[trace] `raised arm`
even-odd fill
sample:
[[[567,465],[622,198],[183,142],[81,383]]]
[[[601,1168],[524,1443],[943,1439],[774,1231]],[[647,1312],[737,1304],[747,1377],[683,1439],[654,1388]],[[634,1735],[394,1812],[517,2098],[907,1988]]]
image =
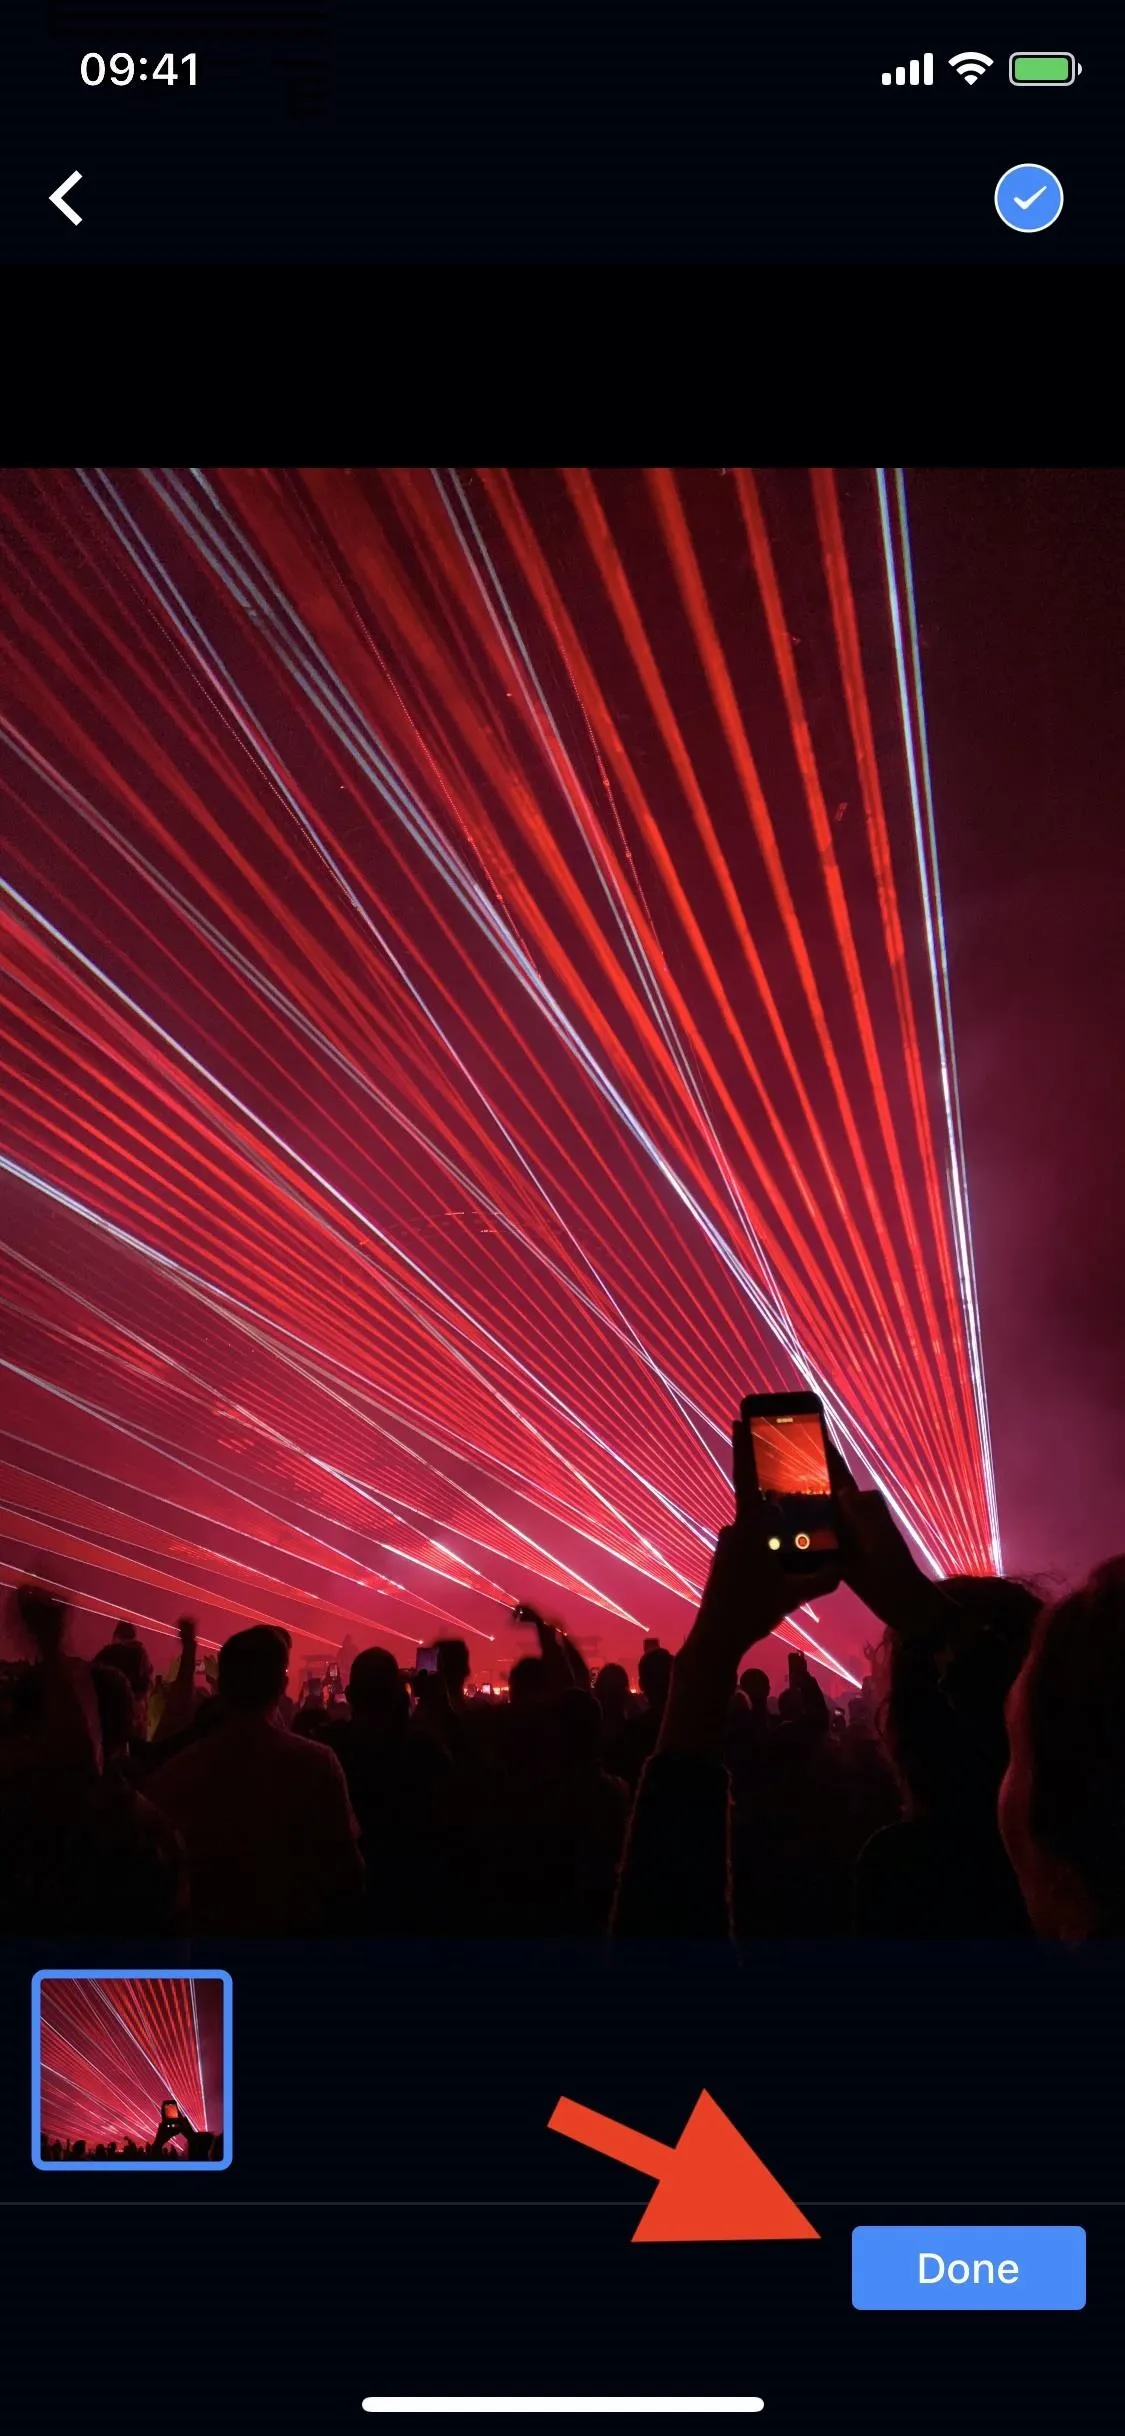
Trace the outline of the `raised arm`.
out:
[[[914,1557],[880,1490],[860,1490],[838,1450],[829,1446],[829,1464],[841,1536],[841,1571],[843,1580],[887,1628],[900,1634],[926,1630],[942,1619],[943,1586],[925,1573]]]
[[[807,1599],[825,1595],[839,1584],[837,1568],[823,1568],[797,1581],[786,1576],[767,1547],[755,1501],[741,1497],[737,1521],[720,1532],[697,1617],[674,1663],[657,1751],[644,1770],[635,1800],[619,1882],[613,1929],[616,1935],[686,1935],[710,1937],[730,1935],[729,1854],[729,1781],[722,1757],[728,1709],[744,1653]],[[746,1452],[742,1422],[734,1431],[735,1478],[743,1475]]]
[[[181,1652],[175,1677],[166,1688],[159,1722],[153,1740],[165,1740],[185,1731],[192,1721],[195,1705],[195,1677],[198,1643],[197,1636],[198,1628],[194,1618],[185,1615],[178,1623]]]

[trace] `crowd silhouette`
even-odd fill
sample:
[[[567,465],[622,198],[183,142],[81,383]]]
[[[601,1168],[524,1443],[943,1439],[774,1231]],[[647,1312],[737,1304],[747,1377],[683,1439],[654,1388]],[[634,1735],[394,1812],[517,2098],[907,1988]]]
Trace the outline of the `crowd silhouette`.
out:
[[[63,2138],[42,2134],[40,2141],[40,2159],[46,2164],[105,2165],[156,2163],[221,2163],[223,2159],[223,2134],[195,2128],[182,2114],[176,2122],[160,2122],[149,2142],[139,2142],[131,2137],[93,2141],[85,2137]]]
[[[465,1643],[439,1641],[431,1668],[406,1675],[387,1649],[360,1650],[346,1671],[293,1695],[289,1635],[272,1625],[237,1631],[202,1668],[195,1623],[182,1620],[178,1665],[158,1682],[143,1643],[126,1623],[90,1664],[71,1653],[66,1606],[31,1583],[12,1594],[11,1623],[23,1650],[0,1680],[0,1928],[25,1935],[379,1935],[1041,1937],[1082,1940],[1125,1927],[1125,1558],[1112,1560],[1061,1601],[1003,1577],[928,1578],[916,1563],[879,1492],[860,1490],[834,1454],[840,1563],[795,1586],[766,1547],[751,1502],[719,1536],[698,1614],[678,1655],[647,1643],[634,1690],[619,1664],[592,1673],[567,1631],[526,1609],[536,1648],[512,1667],[506,1699],[474,1693]],[[827,1598],[843,1578],[873,1617],[870,1677],[846,1709],[834,1705],[797,1652],[778,1702],[752,1653],[803,1598]]]

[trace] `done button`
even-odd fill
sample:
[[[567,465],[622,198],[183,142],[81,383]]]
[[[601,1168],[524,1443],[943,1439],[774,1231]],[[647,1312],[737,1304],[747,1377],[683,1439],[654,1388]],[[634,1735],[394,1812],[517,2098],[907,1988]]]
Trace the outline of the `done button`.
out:
[[[1085,2307],[1085,2231],[1078,2227],[858,2226],[852,2236],[852,2306],[864,2310],[1075,2310]]]

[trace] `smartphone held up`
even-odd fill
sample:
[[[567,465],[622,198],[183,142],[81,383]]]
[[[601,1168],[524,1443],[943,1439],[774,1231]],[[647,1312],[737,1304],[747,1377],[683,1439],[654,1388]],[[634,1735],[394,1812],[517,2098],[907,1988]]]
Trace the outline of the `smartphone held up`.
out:
[[[823,1409],[818,1399],[810,1394],[748,1396],[742,1400],[741,1412],[752,1475],[735,1483],[740,1503],[756,1496],[769,1547],[787,1573],[812,1573],[834,1561],[841,1546],[829,1468]]]

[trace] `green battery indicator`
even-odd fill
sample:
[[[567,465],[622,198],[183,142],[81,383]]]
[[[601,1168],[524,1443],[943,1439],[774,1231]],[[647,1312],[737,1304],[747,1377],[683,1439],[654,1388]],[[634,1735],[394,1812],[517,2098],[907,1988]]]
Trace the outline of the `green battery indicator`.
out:
[[[1023,52],[1010,56],[1010,81],[1017,85],[1054,86],[1071,86],[1081,72],[1081,66],[1070,52]]]

